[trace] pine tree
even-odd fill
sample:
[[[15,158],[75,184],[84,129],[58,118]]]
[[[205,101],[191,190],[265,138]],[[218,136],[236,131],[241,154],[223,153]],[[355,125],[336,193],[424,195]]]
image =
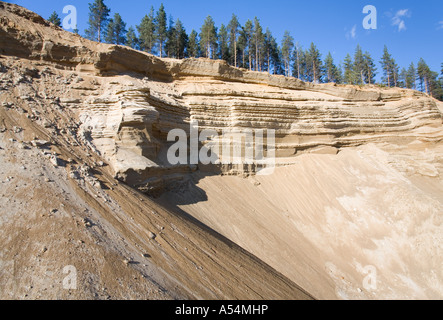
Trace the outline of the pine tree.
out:
[[[411,63],[406,73],[405,80],[404,78],[406,88],[412,89],[416,89],[416,69],[414,63]]]
[[[182,23],[179,19],[177,19],[175,25],[175,41],[176,57],[180,59],[185,58],[185,54],[189,39],[185,29]]]
[[[168,30],[167,27],[167,17],[165,9],[163,3],[160,6],[159,10],[157,12],[155,20],[155,34],[159,51],[160,57],[163,57],[165,43],[167,39]]]
[[[110,14],[110,9],[105,5],[103,0],[96,0],[92,3],[89,3],[89,22],[88,20],[89,28],[85,32],[86,37],[91,40],[95,40],[101,42],[103,34],[105,33],[108,22],[109,12]]]
[[[294,47],[294,54],[293,52],[294,60],[294,66],[293,75],[299,79],[302,79],[303,70],[302,69],[303,62],[304,56],[303,50],[299,43],[297,42]]]
[[[262,55],[264,36],[262,27],[261,27],[259,19],[255,16],[254,21],[253,38],[255,50],[255,70],[257,71],[261,71],[262,67],[263,59]]]
[[[375,83],[376,69],[377,71],[376,65],[374,61],[369,52],[366,51],[363,56],[364,81],[367,84],[373,84]]]
[[[130,26],[126,35],[126,45],[134,49],[138,49],[139,47],[139,39],[138,39],[133,26]]]
[[[265,68],[268,72],[271,72],[271,59],[272,55],[273,45],[276,41],[271,32],[269,28],[267,28],[265,33],[264,36],[264,44],[263,42],[264,49],[263,47],[264,52]]]
[[[227,29],[229,36],[229,50],[231,59],[230,63],[236,67],[237,67],[238,63],[237,54],[237,44],[240,25],[237,17],[234,13],[227,27]]]
[[[429,77],[430,77],[429,83],[429,87],[430,95],[436,99],[441,100],[443,101],[443,82],[440,78],[439,80],[438,77],[439,73],[431,70],[430,73]]]
[[[431,71],[429,67],[426,63],[423,58],[420,58],[420,59],[417,66],[417,73],[421,88],[422,91],[428,94],[430,93],[430,85]]]
[[[312,77],[312,81],[315,82],[321,82],[322,73],[322,69],[323,67],[321,59],[321,55],[314,43],[311,43],[310,49],[307,53],[307,62],[308,74]]]
[[[55,10],[48,19],[48,21],[59,27],[61,27],[61,21],[57,13],[56,12]]]
[[[189,57],[196,58],[200,56],[200,50],[198,37],[198,33],[194,30],[192,30],[189,36],[189,39],[187,47],[187,56]]]
[[[333,58],[330,52],[329,52],[325,59],[324,64],[324,73],[325,81],[330,83],[332,82],[337,83],[341,83],[341,73],[339,69],[334,63]]]
[[[119,45],[127,43],[126,42],[126,35],[127,31],[126,28],[126,24],[122,19],[122,18],[119,13],[115,13],[114,18],[110,19],[108,24],[107,27],[105,39],[106,42]]]
[[[359,44],[357,47],[354,56],[354,63],[353,70],[355,77],[356,84],[357,84],[361,85],[365,83],[365,75],[364,77],[365,69],[365,62],[362,50]]]
[[[245,50],[247,49],[249,60],[249,70],[252,70],[252,54],[253,50],[252,46],[253,28],[253,23],[252,21],[248,19],[245,24],[243,28],[243,34],[245,41]]]
[[[237,43],[237,48],[238,50],[241,54],[241,59],[239,63],[239,66],[243,68],[247,68],[246,59],[245,59],[247,51],[247,36],[244,27],[241,27]]]
[[[169,22],[166,35],[165,49],[166,55],[168,58],[175,57],[175,51],[176,53],[175,46],[175,28],[173,20],[173,18],[170,14],[169,18]]]
[[[343,79],[346,84],[355,84],[354,65],[353,61],[350,55],[348,53],[344,60],[344,79]]]
[[[219,31],[218,40],[218,50],[219,48],[218,56],[219,58],[228,62],[232,59],[231,58],[229,47],[229,38],[228,31],[224,24],[222,24]]]
[[[217,30],[214,22],[211,16],[207,16],[201,29],[200,38],[200,44],[202,51],[203,56],[208,58],[212,58],[216,55],[217,43]]]
[[[156,30],[155,20],[154,13],[154,9],[152,6],[149,14],[144,16],[141,22],[137,27],[139,34],[139,43],[140,49],[147,52],[152,54],[153,52],[156,40],[155,30]]]
[[[188,36],[182,22],[178,18],[174,24],[171,15],[170,17],[169,24],[167,41],[166,42],[167,56],[179,59],[185,58],[187,45],[188,41],[189,41]]]
[[[285,76],[290,76],[290,64],[292,56],[294,45],[294,38],[291,36],[289,31],[285,31],[284,35],[283,36],[281,47],[282,56],[284,64]]]
[[[273,48],[271,62],[272,60],[273,70],[273,74],[282,75],[286,74],[285,73],[284,65],[283,60],[281,47],[279,47],[277,41],[275,41]]]
[[[312,76],[311,76],[307,73],[311,71],[309,70],[308,69],[308,55],[309,55],[307,50],[303,50],[300,46],[298,52],[298,60],[299,66],[297,71],[299,71],[300,75],[299,79],[308,82],[312,81]]]
[[[392,70],[392,78],[394,82],[394,86],[396,87],[398,86],[399,72],[399,67],[393,58],[391,62]]]
[[[407,69],[403,67],[400,72],[399,77],[398,86],[401,88],[407,88],[407,73],[408,73]]]
[[[386,84],[388,87],[397,86],[397,83],[399,75],[399,68],[394,59],[388,51],[387,47],[385,44],[383,55],[381,60],[380,63],[382,67],[383,73],[384,75],[383,80]]]

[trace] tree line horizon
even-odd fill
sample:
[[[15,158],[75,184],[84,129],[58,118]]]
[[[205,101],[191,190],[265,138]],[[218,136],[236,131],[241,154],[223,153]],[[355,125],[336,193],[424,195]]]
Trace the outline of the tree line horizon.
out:
[[[417,64],[412,63],[406,68],[400,68],[385,45],[380,62],[381,83],[377,83],[375,79],[378,71],[376,63],[368,51],[363,52],[361,46],[357,45],[353,57],[348,53],[343,61],[337,65],[329,51],[323,61],[322,55],[313,42],[305,49],[292,37],[289,31],[285,31],[280,44],[274,36],[269,28],[263,29],[258,18],[250,19],[242,26],[234,13],[228,25],[222,24],[218,28],[209,14],[206,18],[199,32],[194,29],[188,34],[180,19],[168,18],[163,3],[156,12],[152,5],[150,10],[135,27],[126,25],[119,13],[110,18],[111,9],[101,0],[94,0],[89,6],[89,28],[85,30],[84,37],[94,41],[126,46],[158,56],[181,59],[206,57],[204,58],[225,60],[229,65],[246,69],[297,78],[306,82],[363,85],[372,84],[381,86],[407,88],[421,91],[443,101],[443,62],[440,72],[432,71],[422,57]],[[61,26],[61,20],[54,11],[48,20],[56,25]]]

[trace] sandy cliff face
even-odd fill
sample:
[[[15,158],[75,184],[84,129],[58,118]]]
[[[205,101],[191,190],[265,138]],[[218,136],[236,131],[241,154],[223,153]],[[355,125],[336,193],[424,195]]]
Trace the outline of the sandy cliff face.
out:
[[[157,203],[180,214],[189,214],[250,252],[318,298],[423,298],[443,296],[443,275],[441,269],[442,211],[443,187],[440,177],[442,170],[442,104],[422,93],[410,90],[305,83],[296,79],[233,68],[224,62],[204,59],[162,59],[124,47],[94,43],[55,27],[36,15],[17,6],[0,2],[0,49],[2,73],[2,102],[19,104],[35,124],[67,145],[69,149],[83,147],[82,152],[108,164],[110,175],[148,195],[155,195]],[[222,131],[275,130],[275,173],[268,176],[255,176],[257,164],[171,165],[165,155],[173,143],[166,140],[172,129],[183,129],[189,139],[192,121],[197,121],[200,131],[211,129],[214,134],[200,141],[202,146],[221,139]],[[377,277],[367,285],[367,271],[375,268]]]
[[[125,168],[141,166],[141,156],[151,156],[156,153],[155,141],[143,140],[148,135],[147,124],[156,119],[158,112],[145,100],[150,91],[138,75],[103,76],[98,71],[112,52],[109,46],[95,44],[50,25],[37,15],[15,5],[0,2],[0,242],[0,269],[0,299],[313,299],[292,281],[221,235],[194,219],[172,213],[142,194],[114,179],[114,171],[99,154],[100,138],[114,148],[123,143],[128,154],[118,153]],[[144,71],[146,61],[134,58],[146,55],[122,48],[118,58],[126,62],[125,53]],[[118,89],[112,104],[105,93],[117,85]],[[125,100],[126,105],[122,107],[117,104],[117,99]],[[112,57],[110,64],[115,65],[117,61]],[[121,129],[114,132],[113,124]],[[92,116],[94,127],[89,125]],[[116,119],[112,119],[112,107]]]

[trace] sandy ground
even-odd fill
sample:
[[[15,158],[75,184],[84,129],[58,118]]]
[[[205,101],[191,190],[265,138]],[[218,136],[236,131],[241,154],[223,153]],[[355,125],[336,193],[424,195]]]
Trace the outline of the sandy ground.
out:
[[[61,135],[52,128],[44,128],[29,118],[30,111],[26,103],[18,100],[13,107],[0,107],[0,240],[2,244],[0,251],[0,299],[7,299],[261,299],[312,299],[294,283],[240,247],[198,222],[168,212],[147,197],[116,181],[109,171],[109,167],[100,165],[101,159],[86,147],[70,142],[71,137]],[[57,118],[61,127],[69,128],[69,111],[52,110],[51,117]],[[50,142],[44,146],[33,146],[39,140]]]
[[[443,295],[443,246],[443,183],[440,177],[443,169],[442,146],[434,148],[424,142],[416,141],[408,145],[378,145],[370,144],[358,148],[344,149],[337,155],[319,155],[309,154],[298,157],[295,164],[287,167],[277,168],[273,175],[245,178],[229,176],[195,176],[196,185],[187,192],[173,193],[163,197],[162,204],[174,203],[182,210],[190,214],[251,252],[300,285],[319,299],[441,299]]]

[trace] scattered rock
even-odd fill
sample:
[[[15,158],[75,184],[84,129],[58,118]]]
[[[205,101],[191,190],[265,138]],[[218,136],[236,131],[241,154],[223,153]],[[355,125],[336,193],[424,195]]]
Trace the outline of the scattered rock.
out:
[[[74,170],[72,170],[71,172],[70,170],[69,176],[71,179],[75,179],[76,180],[80,179],[80,175],[78,171]]]
[[[58,157],[57,156],[52,154],[49,159],[52,164],[56,167],[59,167],[57,166],[61,165],[61,163]]]
[[[151,240],[154,240],[156,238],[156,234],[155,234],[151,232],[150,233],[149,231],[148,236]]]
[[[92,225],[91,221],[90,221],[86,218],[84,218],[83,221],[84,226],[88,228],[92,227]]]
[[[32,146],[40,148],[41,147],[42,147],[46,146],[50,144],[48,141],[42,140],[32,140],[31,142]]]
[[[46,128],[49,128],[53,126],[52,123],[46,120],[43,122],[43,126]]]
[[[19,133],[23,131],[23,128],[16,126],[15,125],[12,129],[14,133]]]

